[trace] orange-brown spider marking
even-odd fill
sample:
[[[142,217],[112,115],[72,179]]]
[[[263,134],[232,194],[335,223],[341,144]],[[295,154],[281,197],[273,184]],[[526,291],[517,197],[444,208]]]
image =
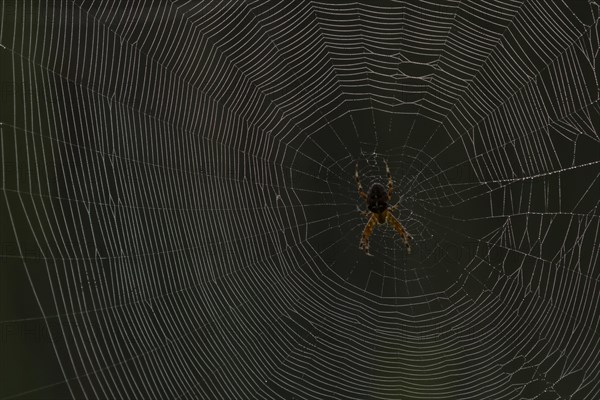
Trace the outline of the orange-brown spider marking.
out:
[[[374,228],[377,224],[378,220],[377,216],[372,213],[363,231],[361,239],[359,244],[359,248],[369,254],[369,238]]]
[[[387,212],[387,221],[396,231],[402,238],[407,250],[407,254],[411,254],[411,247],[409,241],[412,237],[405,229],[399,221],[394,217],[392,213]]]
[[[411,247],[409,242],[413,238],[393,215],[391,211],[397,208],[397,205],[392,206],[388,206],[393,190],[393,183],[392,176],[387,161],[384,161],[388,180],[387,187],[387,192],[381,183],[374,183],[369,189],[367,193],[364,192],[359,178],[358,169],[358,161],[356,164],[355,178],[359,195],[367,204],[367,211],[362,213],[370,218],[369,219],[363,231],[359,244],[359,248],[369,254],[369,237],[377,224],[383,224],[387,222],[391,227],[393,227],[402,239],[406,247],[408,255],[411,253]]]
[[[359,195],[363,200],[367,201],[367,196],[363,189],[359,179],[358,168],[358,161],[356,164],[355,174],[355,178]]]

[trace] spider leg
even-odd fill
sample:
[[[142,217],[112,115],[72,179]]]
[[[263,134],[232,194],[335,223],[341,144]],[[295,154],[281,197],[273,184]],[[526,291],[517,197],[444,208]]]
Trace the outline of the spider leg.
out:
[[[367,200],[367,196],[365,192],[363,190],[362,186],[360,182],[358,171],[358,161],[356,164],[355,174],[355,178],[357,186],[359,196],[366,202]]]
[[[393,182],[391,173],[388,165],[387,160],[384,160],[388,182],[387,187],[388,185],[388,191],[387,195],[388,197],[388,201],[390,201],[392,195],[393,189]]]
[[[403,199],[403,196],[400,196],[398,200],[397,200],[395,204],[391,205],[388,206],[387,210],[390,211],[394,211],[398,210]]]
[[[395,218],[391,212],[387,212],[386,218],[388,223],[396,230],[403,240],[407,250],[407,253],[410,254],[411,252],[411,247],[409,241],[412,237],[406,230],[400,222]]]
[[[371,216],[364,229],[362,235],[359,245],[359,249],[364,250],[367,254],[371,254],[369,252],[369,237],[371,234],[374,228],[377,223],[377,215],[375,214],[371,214]]]

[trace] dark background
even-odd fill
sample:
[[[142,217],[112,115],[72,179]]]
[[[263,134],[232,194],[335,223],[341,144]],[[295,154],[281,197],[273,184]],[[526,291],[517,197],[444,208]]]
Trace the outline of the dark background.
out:
[[[2,198],[0,202],[0,397],[28,399],[102,398],[535,398],[598,398],[598,243],[600,183],[598,79],[598,5],[592,2],[427,2],[333,3],[222,2],[158,4],[61,1],[43,3],[6,1],[2,5],[1,68]],[[413,254],[408,255],[392,230],[378,226],[371,239],[372,258],[359,251],[358,242],[365,223],[353,176],[357,160],[363,186],[385,181],[384,159],[388,161],[394,180],[394,201],[401,200],[397,217],[414,237]]]

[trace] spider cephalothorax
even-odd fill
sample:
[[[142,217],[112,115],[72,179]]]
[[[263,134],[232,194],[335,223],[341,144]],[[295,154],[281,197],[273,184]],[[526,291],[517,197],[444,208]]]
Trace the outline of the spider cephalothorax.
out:
[[[386,222],[392,226],[402,238],[406,247],[408,253],[410,254],[411,248],[409,241],[412,237],[397,219],[393,216],[392,212],[397,206],[388,207],[388,204],[391,198],[393,187],[392,177],[387,162],[385,163],[388,180],[387,189],[381,183],[374,183],[369,189],[367,193],[364,193],[358,174],[358,161],[356,165],[355,177],[359,195],[367,204],[368,211],[363,213],[369,217],[369,221],[363,231],[359,246],[369,255],[369,237],[377,224],[383,224]]]

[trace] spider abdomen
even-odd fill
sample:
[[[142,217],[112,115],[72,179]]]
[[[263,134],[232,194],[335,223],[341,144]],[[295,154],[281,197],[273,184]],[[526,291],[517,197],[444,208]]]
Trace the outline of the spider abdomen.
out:
[[[381,213],[386,210],[388,206],[387,202],[388,200],[388,196],[385,187],[379,183],[374,183],[370,188],[367,194],[367,207],[371,212],[376,213]]]

